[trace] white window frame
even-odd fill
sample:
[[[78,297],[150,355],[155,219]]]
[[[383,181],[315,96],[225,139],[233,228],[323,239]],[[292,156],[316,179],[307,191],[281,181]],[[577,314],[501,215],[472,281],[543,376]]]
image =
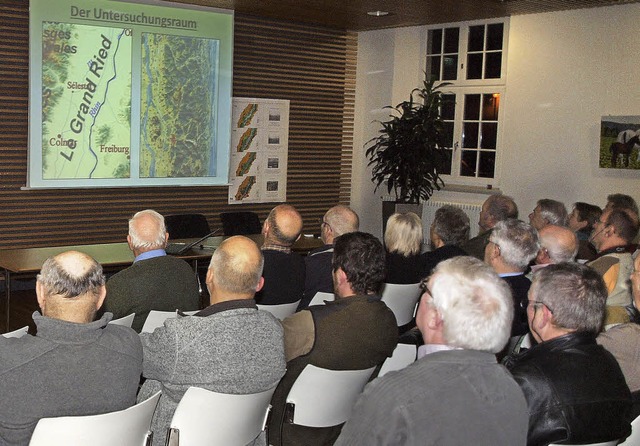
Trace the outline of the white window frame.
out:
[[[506,93],[507,63],[509,28],[509,18],[441,24],[426,27],[424,34],[424,46],[422,65],[426,71],[427,62],[428,34],[429,30],[456,27],[460,28],[457,80],[446,80],[437,82],[451,82],[448,86],[441,88],[444,93],[456,95],[456,114],[454,123],[453,148],[451,175],[440,175],[446,184],[497,188],[500,182],[501,162],[505,148],[502,143],[503,139],[505,108],[507,101]],[[498,116],[498,131],[496,137],[496,152],[494,178],[486,178],[466,177],[460,175],[460,161],[462,152],[463,110],[463,99],[465,94],[478,94],[481,93],[500,93],[500,106]],[[466,80],[466,68],[469,28],[476,25],[488,25],[503,22],[503,41],[501,67],[501,78]],[[483,59],[483,74],[486,60],[486,55]]]

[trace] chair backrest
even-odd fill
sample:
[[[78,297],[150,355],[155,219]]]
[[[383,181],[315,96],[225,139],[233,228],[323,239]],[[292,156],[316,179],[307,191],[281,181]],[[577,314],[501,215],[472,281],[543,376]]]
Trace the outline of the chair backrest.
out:
[[[311,427],[326,427],[338,425],[346,421],[349,417],[357,399],[376,367],[363,370],[328,370],[311,365],[307,365],[294,383],[286,399],[286,421],[293,424]]]
[[[199,446],[203,445],[212,446],[242,446],[251,442],[264,430],[270,406],[270,401],[276,386],[260,393],[242,395],[218,393],[196,387],[190,387],[185,393],[175,411],[170,425],[167,443],[170,446]]]
[[[415,361],[417,356],[417,346],[412,344],[398,344],[391,357],[387,358],[383,364],[378,375],[379,378],[389,372],[403,369],[404,368]]]
[[[326,300],[327,301],[334,301],[336,296],[332,293],[322,292],[317,292],[310,302],[308,306],[317,305],[324,305]]]
[[[29,444],[31,446],[84,446],[88,445],[97,446],[144,446],[151,435],[149,431],[152,418],[160,396],[162,392],[158,392],[146,400],[125,410],[98,415],[84,416],[75,416],[51,418],[43,418],[37,424]]]
[[[547,446],[614,446],[618,445],[618,440],[614,440],[610,441],[597,443],[584,444],[580,445],[565,444],[565,443],[561,444],[557,444],[553,443],[554,444],[550,444]]]
[[[206,218],[203,214],[172,214],[164,216],[165,224],[171,240],[188,238],[203,237],[211,232],[209,225]]]
[[[258,216],[255,212],[247,211],[239,211],[237,212],[226,212],[220,213],[220,217],[223,228],[223,232],[225,236],[238,235],[261,234],[262,227]]]
[[[131,328],[135,315],[135,313],[132,313],[128,315],[114,320],[110,320],[109,324],[120,325],[126,326],[130,328]]]
[[[148,315],[144,323],[142,328],[141,333],[151,333],[157,328],[163,326],[165,320],[171,318],[177,317],[177,311],[165,311],[151,310]]]
[[[618,445],[621,446],[636,446],[640,445],[640,415],[631,422],[632,431],[629,437],[626,438],[623,442]]]
[[[2,334],[3,337],[8,338],[19,338],[25,336],[28,332],[28,326],[26,326],[7,333]]]
[[[291,315],[294,314],[297,308],[300,301],[290,303],[271,305],[264,305],[258,304],[257,307],[261,310],[269,312],[273,315],[280,320],[282,320]]]
[[[398,327],[408,324],[413,318],[415,308],[420,297],[420,284],[393,284],[385,283],[382,293],[382,300],[393,312],[396,318]]]

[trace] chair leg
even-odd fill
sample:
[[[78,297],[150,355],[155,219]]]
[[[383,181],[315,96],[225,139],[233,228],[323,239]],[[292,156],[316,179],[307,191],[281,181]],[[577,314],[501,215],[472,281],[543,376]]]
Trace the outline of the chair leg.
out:
[[[168,428],[167,431],[167,436],[165,444],[165,446],[179,446],[179,429],[175,428]]]

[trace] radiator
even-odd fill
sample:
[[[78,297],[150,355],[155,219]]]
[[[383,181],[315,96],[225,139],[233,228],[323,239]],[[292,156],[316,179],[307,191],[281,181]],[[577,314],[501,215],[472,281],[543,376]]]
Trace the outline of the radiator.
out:
[[[470,220],[470,237],[473,237],[477,235],[479,230],[479,215],[482,208],[482,203],[472,203],[449,201],[430,200],[423,204],[422,220],[423,226],[424,242],[428,250],[430,247],[430,228],[435,216],[435,211],[444,205],[450,205],[461,209],[466,213]]]

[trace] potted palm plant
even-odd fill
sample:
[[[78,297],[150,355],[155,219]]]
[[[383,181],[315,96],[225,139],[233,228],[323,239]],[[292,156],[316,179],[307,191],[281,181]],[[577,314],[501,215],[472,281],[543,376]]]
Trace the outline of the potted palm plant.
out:
[[[376,190],[384,183],[389,194],[394,193],[397,203],[408,203],[417,204],[428,200],[435,190],[439,190],[445,184],[439,175],[448,160],[448,154],[445,148],[446,135],[441,117],[441,109],[443,98],[441,88],[451,83],[435,84],[435,80],[425,80],[422,87],[416,88],[410,93],[410,98],[394,107],[390,106],[384,107],[395,110],[388,121],[383,122],[378,136],[367,142],[366,155],[372,168],[372,180],[376,185]]]

